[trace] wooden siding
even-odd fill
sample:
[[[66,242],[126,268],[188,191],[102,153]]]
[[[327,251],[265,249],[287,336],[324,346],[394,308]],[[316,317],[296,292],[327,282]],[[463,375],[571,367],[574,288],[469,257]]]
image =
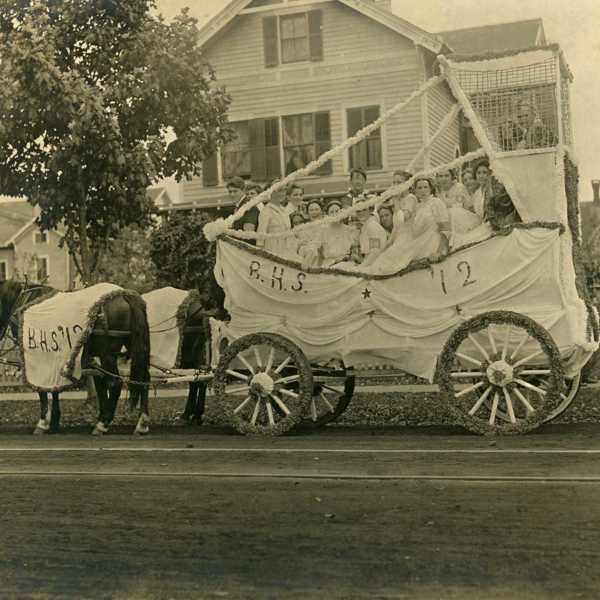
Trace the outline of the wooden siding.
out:
[[[431,137],[438,129],[441,122],[452,108],[456,102],[448,86],[445,83],[436,87],[429,92],[428,97],[429,133]],[[455,150],[460,144],[460,138],[459,117],[457,117],[452,124],[446,131],[436,142],[431,149],[430,156],[432,166],[436,166],[450,161],[455,158]]]
[[[218,80],[233,97],[229,120],[234,121],[321,111],[330,111],[332,146],[341,143],[346,137],[346,108],[379,105],[382,113],[404,99],[418,87],[423,76],[416,50],[412,42],[342,4],[332,2],[313,6],[323,12],[323,30],[324,60],[265,68],[263,54],[262,19],[267,13],[240,15],[220,34],[213,38],[205,50],[206,58],[216,70]],[[422,143],[420,104],[417,100],[407,109],[389,121],[382,129],[383,170],[369,175],[369,181],[389,181],[392,170],[405,167]],[[181,202],[185,203],[197,201],[203,196],[223,195],[223,189],[208,188],[203,190],[200,178],[182,184]],[[326,180],[345,180],[349,161],[346,153],[333,160],[333,175],[329,178],[307,178],[316,185],[324,184]]]

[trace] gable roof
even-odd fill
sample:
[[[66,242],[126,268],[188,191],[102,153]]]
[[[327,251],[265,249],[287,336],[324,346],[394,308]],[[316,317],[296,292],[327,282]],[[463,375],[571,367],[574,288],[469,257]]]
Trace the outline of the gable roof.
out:
[[[24,200],[18,200],[5,197],[0,197],[0,247],[7,247],[11,242],[13,237],[31,222],[34,218],[34,207]]]
[[[437,54],[444,46],[443,42],[435,35],[420,28],[377,5],[373,0],[336,0],[339,2],[374,20],[405,37]],[[201,46],[206,44],[211,38],[225,27],[246,8],[251,4],[252,0],[232,0],[229,4],[212,18],[200,31],[199,41]]]
[[[501,52],[507,50],[545,45],[546,41],[542,18],[527,20],[446,31],[438,34],[453,51],[460,54],[472,54]]]

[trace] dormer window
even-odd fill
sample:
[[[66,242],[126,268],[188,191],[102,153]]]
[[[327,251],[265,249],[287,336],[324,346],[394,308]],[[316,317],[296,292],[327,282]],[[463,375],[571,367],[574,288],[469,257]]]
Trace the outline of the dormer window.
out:
[[[37,244],[44,244],[48,243],[48,236],[47,232],[38,231],[34,231],[34,243]]]
[[[310,61],[323,61],[322,16],[322,11],[316,10],[307,12],[267,17],[263,19],[264,54],[266,67],[272,67],[282,64]]]

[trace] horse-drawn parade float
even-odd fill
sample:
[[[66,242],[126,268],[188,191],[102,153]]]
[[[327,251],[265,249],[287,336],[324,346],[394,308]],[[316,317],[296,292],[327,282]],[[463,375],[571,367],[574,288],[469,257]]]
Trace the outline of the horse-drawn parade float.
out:
[[[193,292],[160,289],[143,297],[106,283],[69,294],[15,285],[2,296],[2,318],[5,335],[12,335],[19,345],[23,378],[40,393],[43,411],[36,431],[46,432],[56,421],[46,395],[51,392],[56,413],[59,392],[79,383],[85,374],[94,374],[101,411],[93,433],[106,433],[124,381],[141,410],[135,432],[147,433],[149,420],[148,389],[157,384],[189,382],[191,402],[202,406],[207,387],[233,427],[243,434],[279,435],[302,423],[320,426],[332,422],[349,406],[357,379],[375,373],[396,376],[407,373],[439,384],[439,398],[466,429],[483,434],[524,433],[559,416],[569,407],[579,389],[582,370],[598,347],[598,316],[588,293],[579,257],[580,239],[576,163],[573,152],[569,102],[570,71],[558,46],[498,55],[438,57],[436,75],[357,134],[238,208],[233,215],[208,223],[203,234],[217,245],[215,277],[224,292],[227,321],[206,314]],[[281,233],[259,233],[233,229],[234,222],[273,193],[312,173],[338,153],[345,152],[435,86],[448,85],[456,102],[411,167],[429,150],[458,117],[468,121],[480,148],[417,174],[379,196],[368,196],[332,215]],[[254,242],[281,239],[346,220],[406,193],[417,179],[465,167],[483,158],[488,160],[494,180],[495,217],[468,231],[454,230],[446,236],[446,250],[422,255],[405,245],[385,251],[389,258],[367,265],[346,262],[325,266],[270,252]],[[117,375],[117,357],[125,345],[132,365],[127,377]],[[535,116],[530,131],[520,137],[518,119],[525,108]]]

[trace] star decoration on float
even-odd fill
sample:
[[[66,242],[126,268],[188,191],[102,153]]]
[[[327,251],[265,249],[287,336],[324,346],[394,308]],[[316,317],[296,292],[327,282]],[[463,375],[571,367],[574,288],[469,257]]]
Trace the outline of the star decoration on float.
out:
[[[362,293],[363,298],[366,299],[370,298],[372,292],[367,288],[365,288]]]

